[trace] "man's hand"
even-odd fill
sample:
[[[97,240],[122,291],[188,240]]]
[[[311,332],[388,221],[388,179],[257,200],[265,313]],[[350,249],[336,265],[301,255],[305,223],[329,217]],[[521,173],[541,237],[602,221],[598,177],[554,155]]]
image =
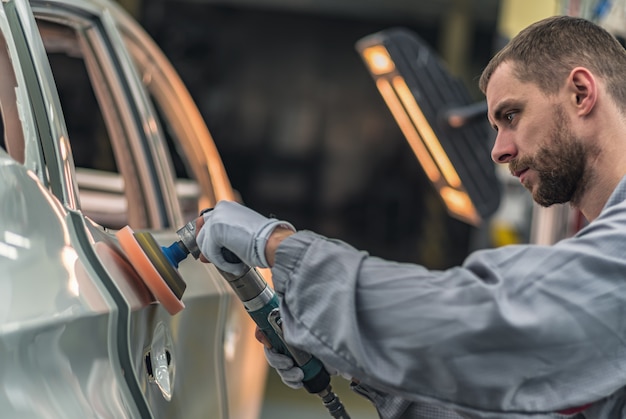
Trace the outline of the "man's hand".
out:
[[[273,349],[271,344],[265,335],[257,325],[255,332],[256,339],[264,345],[264,350],[266,359],[269,365],[276,370],[284,384],[291,388],[296,389],[303,387],[304,371],[296,365],[291,357],[278,353]],[[327,372],[331,375],[338,375],[339,373],[336,369],[326,364],[323,364]],[[342,377],[351,380],[347,375],[341,374]]]
[[[258,326],[255,331],[255,338],[264,345],[265,356],[269,365],[276,370],[284,384],[291,388],[296,389],[303,387],[304,373],[302,369],[295,365],[293,359],[290,357],[279,353],[272,349],[271,343]]]
[[[198,233],[196,240],[199,248],[205,259],[215,264],[219,269],[237,275],[244,273],[245,265],[266,268],[272,266],[275,248],[277,244],[271,248],[272,251],[268,253],[267,244],[269,236],[283,238],[295,232],[295,228],[288,222],[265,217],[250,209],[237,203],[229,201],[219,201],[213,210],[206,212],[196,222]],[[243,263],[231,263],[225,260],[222,253],[223,248],[231,250]],[[277,240],[272,239],[272,244]]]
[[[273,349],[270,342],[258,326],[255,331],[255,336],[264,346],[265,357],[269,365],[276,370],[282,381],[290,388],[297,389],[303,387],[304,373],[302,369],[295,365],[293,359],[287,355],[280,354]]]

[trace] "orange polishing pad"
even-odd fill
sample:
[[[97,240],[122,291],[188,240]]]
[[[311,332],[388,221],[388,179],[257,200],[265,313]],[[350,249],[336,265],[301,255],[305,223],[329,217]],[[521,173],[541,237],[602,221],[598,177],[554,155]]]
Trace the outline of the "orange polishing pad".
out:
[[[142,238],[141,244],[132,229],[127,225],[116,233],[118,240],[130,263],[137,272],[154,296],[172,316],[184,308],[184,304],[180,299],[173,291],[168,282],[164,276],[168,278],[170,283],[176,285],[184,291],[184,282],[178,273],[171,265],[157,244],[149,233],[143,233]],[[142,244],[150,248],[143,249]],[[180,296],[182,297],[182,291],[179,291]]]

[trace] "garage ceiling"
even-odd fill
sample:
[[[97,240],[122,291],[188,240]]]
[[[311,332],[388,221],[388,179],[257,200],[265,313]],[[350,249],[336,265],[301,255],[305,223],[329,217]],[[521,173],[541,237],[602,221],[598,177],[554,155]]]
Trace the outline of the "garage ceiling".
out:
[[[496,20],[500,0],[185,0],[194,3],[206,3],[225,6],[248,6],[257,8],[261,7],[289,11],[323,14],[331,14],[345,17],[387,19],[395,19],[399,18],[413,20],[417,22],[426,22],[438,19],[453,11],[461,11],[472,16],[477,23],[493,24]]]

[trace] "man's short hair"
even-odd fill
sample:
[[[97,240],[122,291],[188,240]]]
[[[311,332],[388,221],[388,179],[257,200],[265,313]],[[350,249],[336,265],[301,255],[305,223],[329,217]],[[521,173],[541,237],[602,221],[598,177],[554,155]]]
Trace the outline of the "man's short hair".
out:
[[[532,24],[520,32],[501,50],[494,56],[484,70],[479,81],[479,86],[484,94],[490,79],[496,69],[504,62],[512,63],[514,73],[520,81],[534,83],[547,94],[556,94],[573,68],[580,66],[587,68],[594,74],[601,77],[606,82],[606,88],[619,106],[626,108],[626,51],[614,36],[599,26],[585,19],[568,16],[557,16],[544,19]]]

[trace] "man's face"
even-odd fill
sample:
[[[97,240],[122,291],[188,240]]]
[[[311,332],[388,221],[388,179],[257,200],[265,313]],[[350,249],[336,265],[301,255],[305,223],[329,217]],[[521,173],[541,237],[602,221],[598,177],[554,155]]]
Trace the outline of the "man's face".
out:
[[[585,142],[574,134],[569,126],[569,119],[562,105],[558,103],[559,95],[545,96],[534,83],[521,83],[513,73],[510,63],[503,63],[493,74],[486,93],[489,110],[489,120],[498,133],[492,152],[492,159],[498,163],[508,163],[510,170],[531,193],[534,200],[543,206],[569,202],[576,206],[588,180],[585,171],[588,150]]]
[[[556,105],[553,111],[553,126],[551,132],[547,134],[546,141],[533,156],[527,156],[512,159],[509,163],[509,169],[513,175],[526,168],[535,171],[538,179],[534,184],[531,177],[525,177],[521,183],[530,191],[535,201],[539,204],[546,207],[553,205],[572,201],[572,204],[576,204],[578,194],[578,188],[583,185],[586,157],[585,148],[582,141],[571,132],[567,124],[565,113],[560,105]]]

